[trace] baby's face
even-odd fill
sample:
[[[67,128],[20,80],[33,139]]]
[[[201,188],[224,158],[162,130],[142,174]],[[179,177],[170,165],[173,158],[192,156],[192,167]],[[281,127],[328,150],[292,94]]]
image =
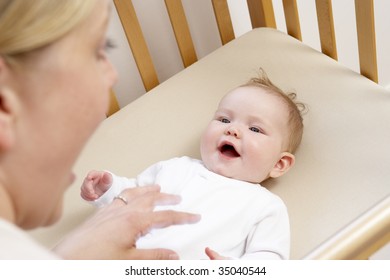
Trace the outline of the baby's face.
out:
[[[207,127],[201,138],[201,154],[203,162],[208,169],[216,173],[227,177],[250,182],[257,183],[261,182],[269,177],[277,177],[272,174],[278,166],[288,139],[288,115],[287,106],[281,98],[272,94],[268,93],[262,88],[249,86],[236,88],[225,96],[221,101],[213,119]]]

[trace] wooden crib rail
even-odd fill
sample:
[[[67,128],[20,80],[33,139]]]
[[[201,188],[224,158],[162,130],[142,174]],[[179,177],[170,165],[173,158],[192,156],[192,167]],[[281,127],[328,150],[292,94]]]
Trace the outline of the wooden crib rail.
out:
[[[247,0],[247,3],[251,20],[252,26],[252,28],[263,27],[269,27],[276,28],[276,24],[272,0]]]
[[[378,83],[378,73],[376,49],[375,22],[374,24],[374,7],[373,0],[355,0],[356,22],[357,26],[358,40],[359,53],[360,71],[362,75]]]
[[[298,9],[297,5],[296,0],[283,0],[283,5],[285,17],[287,32],[290,35],[302,41],[302,37],[301,32],[299,17]]]
[[[134,58],[144,85],[147,92],[152,89],[159,84],[156,71],[150,54],[139,23],[132,1],[128,0],[114,0],[114,2],[125,33]]]
[[[333,16],[332,5],[332,0],[316,0],[316,5],[317,19],[319,30],[320,39],[321,45],[321,49],[323,53],[336,60],[338,59],[337,55],[337,51],[335,35]]]
[[[181,0],[165,0],[166,7],[170,18],[171,23],[180,52],[184,68],[189,66],[198,60],[195,49],[192,39],[187,21],[184,10]]]
[[[385,245],[390,241],[390,196],[389,196],[380,202],[346,227],[336,234],[305,257],[305,259],[367,259],[374,253]]]
[[[235,38],[233,26],[231,19],[228,5],[227,0],[212,0],[213,8],[218,27],[220,35],[221,41],[223,45],[229,42]]]
[[[375,32],[373,0],[355,0],[356,23],[358,38],[360,73],[378,84]],[[316,0],[316,8],[318,25],[322,52],[327,55],[337,60],[337,49],[331,0]],[[253,28],[260,27],[271,27],[276,28],[273,6],[271,0],[247,0],[249,12]],[[296,0],[283,0],[283,5],[287,30],[288,34],[302,41],[298,9]],[[227,0],[213,0],[215,13],[221,18],[230,16],[225,11],[221,12],[215,2],[221,6],[226,5]],[[218,22],[226,22],[225,26],[219,23],[218,25],[220,33],[224,33],[230,28],[231,21],[227,18],[223,20],[219,19]]]
[[[146,91],[150,90],[159,84],[155,68],[146,43],[131,0],[114,0],[115,5],[135,60]],[[358,41],[360,73],[378,84],[378,70],[376,54],[374,11],[373,0],[355,0],[356,22]],[[164,0],[184,66],[187,67],[198,60],[183,6],[181,0]],[[322,52],[336,60],[338,60],[332,8],[332,0],[316,0],[316,11]],[[272,0],[246,0],[253,28],[262,27],[277,28],[275,18]],[[211,0],[222,44],[226,44],[235,38],[227,0]],[[302,41],[298,9],[296,0],[282,0],[288,34]],[[110,98],[115,105],[116,99],[113,93]]]

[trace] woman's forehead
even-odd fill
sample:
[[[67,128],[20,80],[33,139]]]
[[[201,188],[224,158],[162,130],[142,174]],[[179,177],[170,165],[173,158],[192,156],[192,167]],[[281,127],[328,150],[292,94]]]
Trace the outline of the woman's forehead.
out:
[[[91,13],[83,23],[75,30],[77,33],[81,33],[82,39],[90,39],[85,33],[87,33],[91,36],[98,36],[98,35],[106,32],[106,28],[108,24],[110,18],[111,10],[111,3],[107,0],[98,0],[93,8]],[[101,5],[103,1],[104,5]]]

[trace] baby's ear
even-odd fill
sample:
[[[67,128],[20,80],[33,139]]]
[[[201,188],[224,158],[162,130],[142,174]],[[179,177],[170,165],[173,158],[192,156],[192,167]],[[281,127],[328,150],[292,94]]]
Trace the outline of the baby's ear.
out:
[[[292,154],[288,152],[283,152],[279,160],[275,165],[271,171],[268,177],[275,178],[282,176],[284,174],[294,165],[295,161],[295,156]]]

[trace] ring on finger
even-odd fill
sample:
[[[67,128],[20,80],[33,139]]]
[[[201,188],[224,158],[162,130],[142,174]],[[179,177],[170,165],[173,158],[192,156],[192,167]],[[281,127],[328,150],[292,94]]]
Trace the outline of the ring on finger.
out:
[[[128,204],[128,200],[123,196],[121,195],[117,195],[119,196],[115,196],[114,199],[114,200],[117,199],[121,200],[123,202],[127,205]]]

